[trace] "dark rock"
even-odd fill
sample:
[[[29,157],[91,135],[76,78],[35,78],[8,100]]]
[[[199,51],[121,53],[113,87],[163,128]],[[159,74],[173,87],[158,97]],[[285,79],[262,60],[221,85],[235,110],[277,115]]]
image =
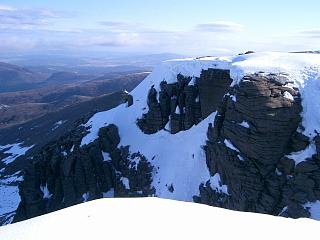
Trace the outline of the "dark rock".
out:
[[[14,218],[14,222],[23,220],[83,202],[103,197],[103,194],[114,188],[116,196],[128,197],[129,196],[152,196],[156,191],[151,187],[153,167],[147,159],[139,153],[130,153],[129,146],[125,147],[119,146],[120,140],[118,129],[115,125],[109,125],[99,130],[99,138],[93,142],[83,147],[73,147],[66,147],[65,143],[70,143],[70,136],[61,139],[57,142],[50,144],[38,154],[34,156],[33,161],[25,171],[24,180],[19,188],[19,193],[22,198]],[[130,181],[130,189],[125,189],[121,190],[120,181],[121,177],[127,177]],[[103,159],[102,151],[108,152],[111,159]],[[46,187],[50,194],[45,196],[41,189]],[[132,164],[134,158],[139,158],[138,164]],[[81,142],[77,140],[78,144]]]
[[[303,203],[316,200],[317,181],[308,176],[320,170],[315,161],[305,161],[295,168],[294,161],[284,156],[294,149],[304,149],[308,143],[308,139],[296,132],[301,120],[300,113],[302,109],[300,95],[296,90],[289,90],[284,86],[289,80],[277,75],[261,75],[257,74],[245,76],[240,84],[231,89],[221,102],[213,125],[209,124],[207,133],[208,141],[204,147],[207,164],[211,175],[219,173],[223,184],[228,186],[229,195],[225,196],[224,201],[220,201],[216,191],[207,186],[199,185],[200,195],[194,198],[197,202],[239,210],[257,212],[278,215],[284,206],[289,206],[283,215],[294,217],[309,216],[309,212],[302,207]],[[229,148],[223,143],[227,140],[232,143],[240,152]],[[286,99],[283,95],[286,90],[294,97],[294,101]],[[248,123],[243,126],[243,122]]]
[[[290,175],[292,174],[295,167],[295,162],[293,160],[286,157],[282,157],[279,161],[277,165],[278,170],[279,170],[285,174],[286,175]]]
[[[305,149],[309,144],[309,138],[301,133],[296,132],[292,137],[291,140],[290,147],[291,147],[290,151],[293,152],[297,152]]]
[[[124,103],[127,103],[127,107],[129,107],[133,105],[133,96],[125,92],[123,96],[123,99]]]
[[[157,92],[153,85],[149,92],[148,97],[148,112],[144,114],[141,118],[137,120],[137,124],[142,131],[147,134],[152,134],[164,128],[168,121],[171,127],[170,132],[174,134],[180,131],[186,130],[197,124],[203,119],[216,110],[225,93],[226,93],[231,83],[230,73],[226,70],[214,69],[210,69],[206,70],[203,70],[199,78],[193,78],[179,74],[177,76],[177,82],[169,84],[165,81],[160,82],[159,103],[157,99]],[[193,85],[189,84],[193,80]]]
[[[110,153],[116,148],[120,141],[120,137],[118,133],[118,128],[113,124],[108,125],[108,126],[100,128],[98,133],[100,145],[102,150],[106,152]]]
[[[201,108],[202,117],[205,118],[211,114],[212,112],[216,111],[223,97],[227,92],[232,81],[229,70],[213,69],[209,69],[207,70],[203,70],[198,81],[198,85],[200,98]]]
[[[319,170],[319,166],[311,159],[306,159],[306,160],[297,164],[295,170],[296,173],[311,173],[311,172]]]

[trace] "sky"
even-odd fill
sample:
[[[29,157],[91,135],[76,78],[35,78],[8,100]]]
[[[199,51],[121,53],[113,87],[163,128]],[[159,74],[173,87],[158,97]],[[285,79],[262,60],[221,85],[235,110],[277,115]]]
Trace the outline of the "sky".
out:
[[[218,1],[212,0],[183,1],[179,0],[90,0],[0,0],[0,52],[9,54],[40,53],[75,53],[88,54],[101,53],[161,53],[165,52],[176,53],[192,56],[207,55],[228,55],[250,50],[257,51],[287,51],[320,50],[320,29],[320,0],[306,0],[302,1],[286,0],[270,0],[266,1],[248,0],[223,0]]]

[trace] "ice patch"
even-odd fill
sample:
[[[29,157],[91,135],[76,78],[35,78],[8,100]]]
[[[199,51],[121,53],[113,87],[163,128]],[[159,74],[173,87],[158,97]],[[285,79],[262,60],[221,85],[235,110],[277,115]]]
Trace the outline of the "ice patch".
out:
[[[102,153],[104,161],[111,161],[111,158],[109,153],[102,151]]]
[[[137,156],[132,159],[130,159],[130,163],[131,167],[133,167],[136,171],[137,169],[137,167],[140,161],[141,161],[141,157],[139,156]]]
[[[228,189],[227,185],[222,185],[221,183],[221,179],[219,173],[216,173],[214,176],[210,177],[210,186],[212,189],[229,195],[228,193]]]
[[[90,196],[89,192],[87,192],[82,195],[83,201],[83,202],[87,202]]]
[[[285,91],[283,96],[288,99],[292,101],[294,101],[294,97],[287,91]]]
[[[9,144],[4,146],[0,146],[0,151],[6,150],[3,152],[6,154],[10,154],[10,156],[6,157],[0,161],[7,165],[11,163],[17,159],[19,157],[23,155],[30,149],[35,145],[25,147],[21,146],[23,145],[23,141],[22,143]]]
[[[129,179],[125,177],[121,177],[120,180],[122,182],[126,189],[130,189],[129,180]]]
[[[310,143],[308,147],[304,150],[298,151],[299,152],[294,152],[288,155],[285,156],[291,159],[294,160],[296,165],[301,162],[305,161],[307,158],[311,158],[315,153],[316,155],[316,147],[314,143]]]
[[[280,212],[278,215],[279,216],[281,216],[286,210],[287,212],[288,207],[289,206],[285,206]]]
[[[114,188],[112,188],[107,192],[101,193],[103,194],[103,198],[114,198]]]
[[[190,86],[191,86],[195,85],[196,81],[196,78],[193,76],[191,80],[188,84]]]
[[[320,201],[318,200],[314,202],[309,202],[303,205],[304,207],[304,208],[308,209],[311,215],[310,218],[317,220],[320,220]]]
[[[243,121],[240,123],[237,124],[245,128],[250,128],[250,126],[248,122],[244,121]]]
[[[40,188],[41,192],[43,193],[43,197],[44,199],[48,199],[51,198],[52,194],[51,195],[48,189],[47,184],[45,186],[41,185]]]
[[[224,141],[225,146],[229,148],[238,152],[240,152],[231,142],[230,140],[226,139]]]
[[[168,131],[171,131],[170,119],[169,120],[168,123],[165,125],[164,129],[168,130]],[[170,117],[169,117],[170,118]]]
[[[15,183],[23,181],[23,176],[19,175],[21,172],[22,171],[19,171],[9,176],[7,176],[0,180],[0,184],[7,184],[5,185]]]
[[[54,124],[52,129],[51,130],[53,131],[60,127],[60,126],[66,122],[68,121],[66,120],[60,120],[55,123]]]

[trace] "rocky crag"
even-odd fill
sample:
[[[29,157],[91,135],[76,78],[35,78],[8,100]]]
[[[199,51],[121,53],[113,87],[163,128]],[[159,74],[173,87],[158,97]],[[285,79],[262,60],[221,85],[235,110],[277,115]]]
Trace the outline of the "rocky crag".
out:
[[[164,80],[157,86],[152,86],[146,95],[147,107],[135,123],[142,133],[150,135],[157,134],[162,130],[167,130],[173,135],[191,128],[203,121],[209,115],[217,111],[215,119],[207,126],[206,142],[203,148],[206,164],[211,177],[219,175],[219,186],[227,186],[227,191],[221,191],[220,187],[212,186],[210,181],[199,183],[199,194],[192,197],[195,202],[237,210],[271,214],[294,218],[310,217],[308,203],[320,200],[320,136],[311,138],[303,134],[302,117],[302,98],[298,89],[290,85],[290,77],[284,74],[267,74],[262,72],[245,75],[239,83],[231,85],[232,81],[229,70],[209,68],[201,71],[199,78],[177,74],[175,82],[168,83]],[[81,139],[90,130],[81,125],[74,133],[47,146],[34,156],[29,167],[25,171],[24,180],[20,186],[21,201],[14,220],[18,221],[93,199],[110,196],[121,197],[160,196],[154,186],[154,177],[159,169],[153,165],[153,158],[148,159],[142,152],[130,150],[130,146],[123,145],[117,124],[107,124],[99,129],[97,138],[89,144],[80,147]],[[169,193],[175,191],[175,185],[167,185]],[[302,153],[308,153],[305,158],[301,160]],[[136,103],[130,97],[130,105]],[[295,157],[301,153],[299,162]]]

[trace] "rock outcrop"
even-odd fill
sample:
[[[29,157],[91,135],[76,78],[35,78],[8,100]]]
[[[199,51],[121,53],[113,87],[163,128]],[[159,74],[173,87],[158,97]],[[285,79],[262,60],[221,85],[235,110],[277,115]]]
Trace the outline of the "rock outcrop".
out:
[[[29,167],[25,169],[24,176],[24,182],[19,186],[21,201],[14,218],[14,222],[23,220],[87,201],[110,195],[112,197],[131,197],[153,196],[154,190],[151,186],[153,168],[150,163],[140,152],[129,154],[129,146],[119,146],[120,138],[116,125],[109,125],[99,130],[99,138],[95,141],[83,147],[79,147],[81,139],[86,130],[81,127],[78,131],[82,130],[80,135],[70,134],[76,138],[71,140],[69,137],[61,138],[58,142],[48,145],[38,154],[34,156]]]
[[[137,120],[137,125],[144,134],[153,134],[164,128],[173,134],[190,129],[216,110],[217,112],[214,122],[209,124],[207,132],[207,141],[204,147],[207,167],[212,177],[219,173],[220,185],[227,185],[227,193],[211,186],[210,181],[199,184],[200,195],[193,198],[195,202],[237,210],[271,214],[294,218],[309,217],[308,204],[320,199],[320,136],[311,139],[302,134],[301,115],[301,97],[297,88],[289,87],[290,79],[282,74],[268,74],[258,73],[245,76],[239,84],[231,87],[230,71],[215,69],[202,70],[199,78],[177,75],[177,81],[172,83],[162,81],[160,86],[152,86],[147,95],[147,112]],[[121,197],[132,197],[153,196],[157,194],[153,186],[153,174],[157,174],[157,168],[140,152],[130,152],[130,146],[121,146],[121,138],[115,123],[100,127],[97,139],[87,145],[80,147],[80,142],[87,130],[82,126],[68,136],[48,145],[33,157],[31,165],[25,171],[24,180],[20,187],[21,202],[14,220],[19,221],[89,200],[108,196]],[[301,151],[308,151],[309,148],[314,150],[304,160],[296,161],[294,155]],[[170,193],[176,192],[176,186],[167,182],[167,188]],[[129,106],[133,102],[131,97],[126,99]]]
[[[272,214],[296,218],[301,217],[308,217],[309,213],[303,204],[319,199],[319,187],[320,182],[317,176],[320,172],[320,166],[317,157],[319,153],[296,165],[294,161],[286,156],[290,153],[304,150],[310,143],[308,138],[297,131],[300,127],[301,120],[300,113],[302,109],[301,104],[301,98],[297,90],[286,86],[288,79],[279,75],[267,75],[255,74],[244,77],[240,84],[231,89],[222,101],[213,128],[212,123],[208,129],[208,140],[205,149],[207,165],[212,176],[219,173],[222,183],[228,185],[228,195],[211,188],[209,184],[201,184],[200,189],[200,196],[194,198],[196,202],[238,210]]]
[[[168,84],[166,81],[162,81],[160,85],[160,90],[159,94],[153,85],[149,91],[147,99],[148,105],[148,112],[139,119],[137,120],[137,124],[144,133],[148,134],[152,134],[164,128],[168,122],[168,129],[172,134],[189,129],[194,125],[198,124],[201,120],[205,118],[213,112],[216,111],[219,104],[224,95],[227,91],[232,81],[228,70],[212,69],[202,70],[200,78],[184,76],[180,74],[177,75],[177,82]]]

